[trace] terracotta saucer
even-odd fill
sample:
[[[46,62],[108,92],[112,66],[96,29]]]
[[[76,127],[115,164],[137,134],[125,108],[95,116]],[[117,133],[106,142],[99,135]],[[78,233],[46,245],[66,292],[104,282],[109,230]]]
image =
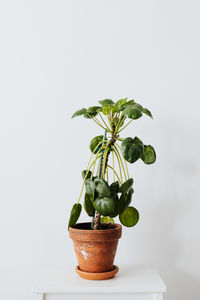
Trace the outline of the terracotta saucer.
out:
[[[110,271],[99,273],[93,273],[81,271],[79,268],[79,266],[76,267],[76,271],[79,275],[81,277],[85,279],[92,280],[104,280],[108,279],[113,278],[118,271],[120,269],[117,266],[113,265],[113,269]]]

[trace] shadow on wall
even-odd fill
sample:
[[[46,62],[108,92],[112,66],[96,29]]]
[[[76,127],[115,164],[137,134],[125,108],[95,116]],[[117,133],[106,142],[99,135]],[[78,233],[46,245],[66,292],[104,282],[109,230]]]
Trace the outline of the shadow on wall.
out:
[[[195,300],[200,299],[200,293],[199,289],[200,283],[199,279],[189,274],[188,274],[184,271],[168,266],[168,268],[162,269],[161,274],[164,279],[167,283],[167,292],[165,296],[164,295],[164,300]]]
[[[197,275],[187,270],[188,262],[192,262],[192,267],[200,262],[192,258],[192,248],[196,242],[190,238],[190,233],[194,232],[195,223],[197,219],[194,214],[194,207],[199,211],[198,190],[198,173],[199,173],[197,157],[191,154],[192,149],[198,148],[196,137],[198,136],[197,130],[193,130],[193,135],[191,129],[185,128],[178,128],[176,123],[171,122],[172,135],[168,136],[170,131],[168,127],[167,133],[163,132],[164,139],[162,145],[166,151],[161,153],[166,157],[165,165],[167,172],[162,176],[163,184],[163,189],[159,189],[159,193],[158,197],[162,197],[162,201],[157,202],[157,208],[152,209],[151,213],[152,221],[150,231],[156,233],[152,241],[154,251],[158,254],[154,261],[155,265],[160,266],[159,270],[163,278],[167,285],[167,292],[164,299],[169,300],[192,300],[200,299],[200,271]],[[184,245],[189,245],[190,241],[192,242],[189,248],[191,251],[185,252]],[[185,136],[190,136],[190,143],[185,143]],[[191,238],[195,239],[196,234]],[[181,264],[184,270],[181,270]],[[172,145],[171,149],[168,145]],[[196,227],[197,230],[199,224]]]

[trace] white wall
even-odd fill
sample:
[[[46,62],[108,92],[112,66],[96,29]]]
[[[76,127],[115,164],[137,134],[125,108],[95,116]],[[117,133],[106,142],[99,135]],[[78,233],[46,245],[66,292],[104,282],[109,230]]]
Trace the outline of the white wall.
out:
[[[200,95],[199,82],[200,68],[199,13],[200,5],[198,1],[174,0],[162,1],[142,0],[138,1],[114,0],[102,1],[87,0],[81,1],[49,0],[19,1],[0,0],[0,7],[0,143],[0,166],[1,198],[0,221],[1,239],[0,243],[1,255],[1,298],[5,300],[32,299],[31,289],[37,266],[48,264],[66,265],[72,261],[76,264],[71,241],[68,237],[66,225],[69,212],[79,193],[81,180],[80,171],[85,168],[89,154],[88,143],[90,139],[101,132],[86,119],[70,119],[72,113],[77,109],[95,104],[99,99],[109,98],[118,99],[126,96],[133,97],[150,109],[154,115],[154,121],[144,117],[126,132],[127,136],[139,136],[147,143],[154,145],[157,151],[157,164],[150,166],[139,163],[130,166],[130,172],[135,180],[135,206],[139,209],[141,217],[140,222],[135,228],[123,230],[123,238],[120,242],[116,263],[147,263],[154,264],[162,275],[168,286],[168,300],[177,300],[200,299],[199,284],[200,277],[199,260],[200,247],[199,232],[200,220],[199,216],[200,202],[198,198],[199,186],[199,99]],[[81,219],[86,220],[86,214]]]

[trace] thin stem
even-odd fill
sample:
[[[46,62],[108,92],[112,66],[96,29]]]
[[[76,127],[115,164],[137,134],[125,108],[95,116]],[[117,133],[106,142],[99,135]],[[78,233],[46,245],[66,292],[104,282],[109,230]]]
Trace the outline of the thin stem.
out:
[[[103,153],[99,154],[99,155],[91,164],[88,170],[87,171],[85,176],[83,182],[81,190],[77,203],[81,202],[80,201],[84,186],[85,182],[87,178],[87,176],[89,172],[90,169],[99,157],[100,157],[105,153]]]
[[[101,160],[99,159],[97,168],[96,175],[97,176],[99,172]]]
[[[98,120],[96,116],[92,118],[100,125],[105,128],[102,123]]]
[[[92,154],[89,160],[86,170],[88,170],[88,168],[92,159],[92,158],[95,153],[95,152],[102,143],[102,141],[98,143],[96,147],[92,153]],[[104,145],[103,144],[97,152],[96,155],[98,155],[101,150],[106,146]]]
[[[126,160],[123,158],[124,161],[127,174],[128,178],[130,178],[130,177],[127,164]],[[121,153],[122,155],[121,147],[116,143],[114,144],[117,146]],[[123,157],[123,155],[121,156]]]
[[[104,128],[102,124],[101,126],[101,122],[100,124],[99,121],[94,118],[96,117],[93,117],[89,114],[87,113],[91,120],[92,120],[99,126],[105,130],[106,130],[105,126]]]
[[[109,124],[111,128],[111,130],[113,130],[112,125],[111,119],[111,115],[110,112],[107,116]]]
[[[105,178],[105,170],[107,157],[109,150],[109,141],[106,145],[106,147],[104,151],[103,165],[102,172],[102,178]]]
[[[101,119],[106,127],[108,131],[108,132],[112,133],[111,129],[109,128],[105,121],[100,113],[99,114],[99,115]]]
[[[108,185],[109,184],[109,180],[108,171],[108,165],[106,168],[107,181]]]
[[[126,180],[127,180],[127,176],[125,170],[122,159],[121,160],[121,156],[116,146],[114,146],[115,150],[116,150],[120,160],[121,164],[124,174]]]
[[[122,114],[121,117],[120,117],[118,122],[116,126],[114,134],[116,134],[117,133],[119,128],[120,128],[120,126],[123,121],[124,116]]]
[[[117,133],[119,133],[127,127],[133,120],[130,120],[125,126],[120,129]]]
[[[112,166],[108,165],[107,166],[111,169],[112,169],[115,174],[117,178],[121,185],[122,181],[119,177],[117,173],[113,168]]]
[[[123,141],[125,139],[123,138],[116,138],[118,137],[114,138],[119,141]]]
[[[117,159],[120,173],[121,182],[123,182],[122,173],[120,162],[119,157],[118,159],[118,155],[115,149],[116,148],[113,149]]]
[[[113,179],[115,183],[115,178],[114,165],[114,152],[112,150],[112,159],[113,173]]]

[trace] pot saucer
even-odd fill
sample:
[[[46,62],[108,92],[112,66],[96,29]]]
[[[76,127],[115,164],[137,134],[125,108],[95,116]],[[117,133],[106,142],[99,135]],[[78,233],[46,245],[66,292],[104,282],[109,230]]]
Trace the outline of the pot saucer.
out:
[[[81,277],[85,279],[92,280],[104,280],[108,279],[113,278],[118,271],[120,269],[117,266],[113,265],[113,269],[110,271],[98,273],[94,273],[82,271],[79,268],[79,266],[76,267],[76,271],[79,275]]]

